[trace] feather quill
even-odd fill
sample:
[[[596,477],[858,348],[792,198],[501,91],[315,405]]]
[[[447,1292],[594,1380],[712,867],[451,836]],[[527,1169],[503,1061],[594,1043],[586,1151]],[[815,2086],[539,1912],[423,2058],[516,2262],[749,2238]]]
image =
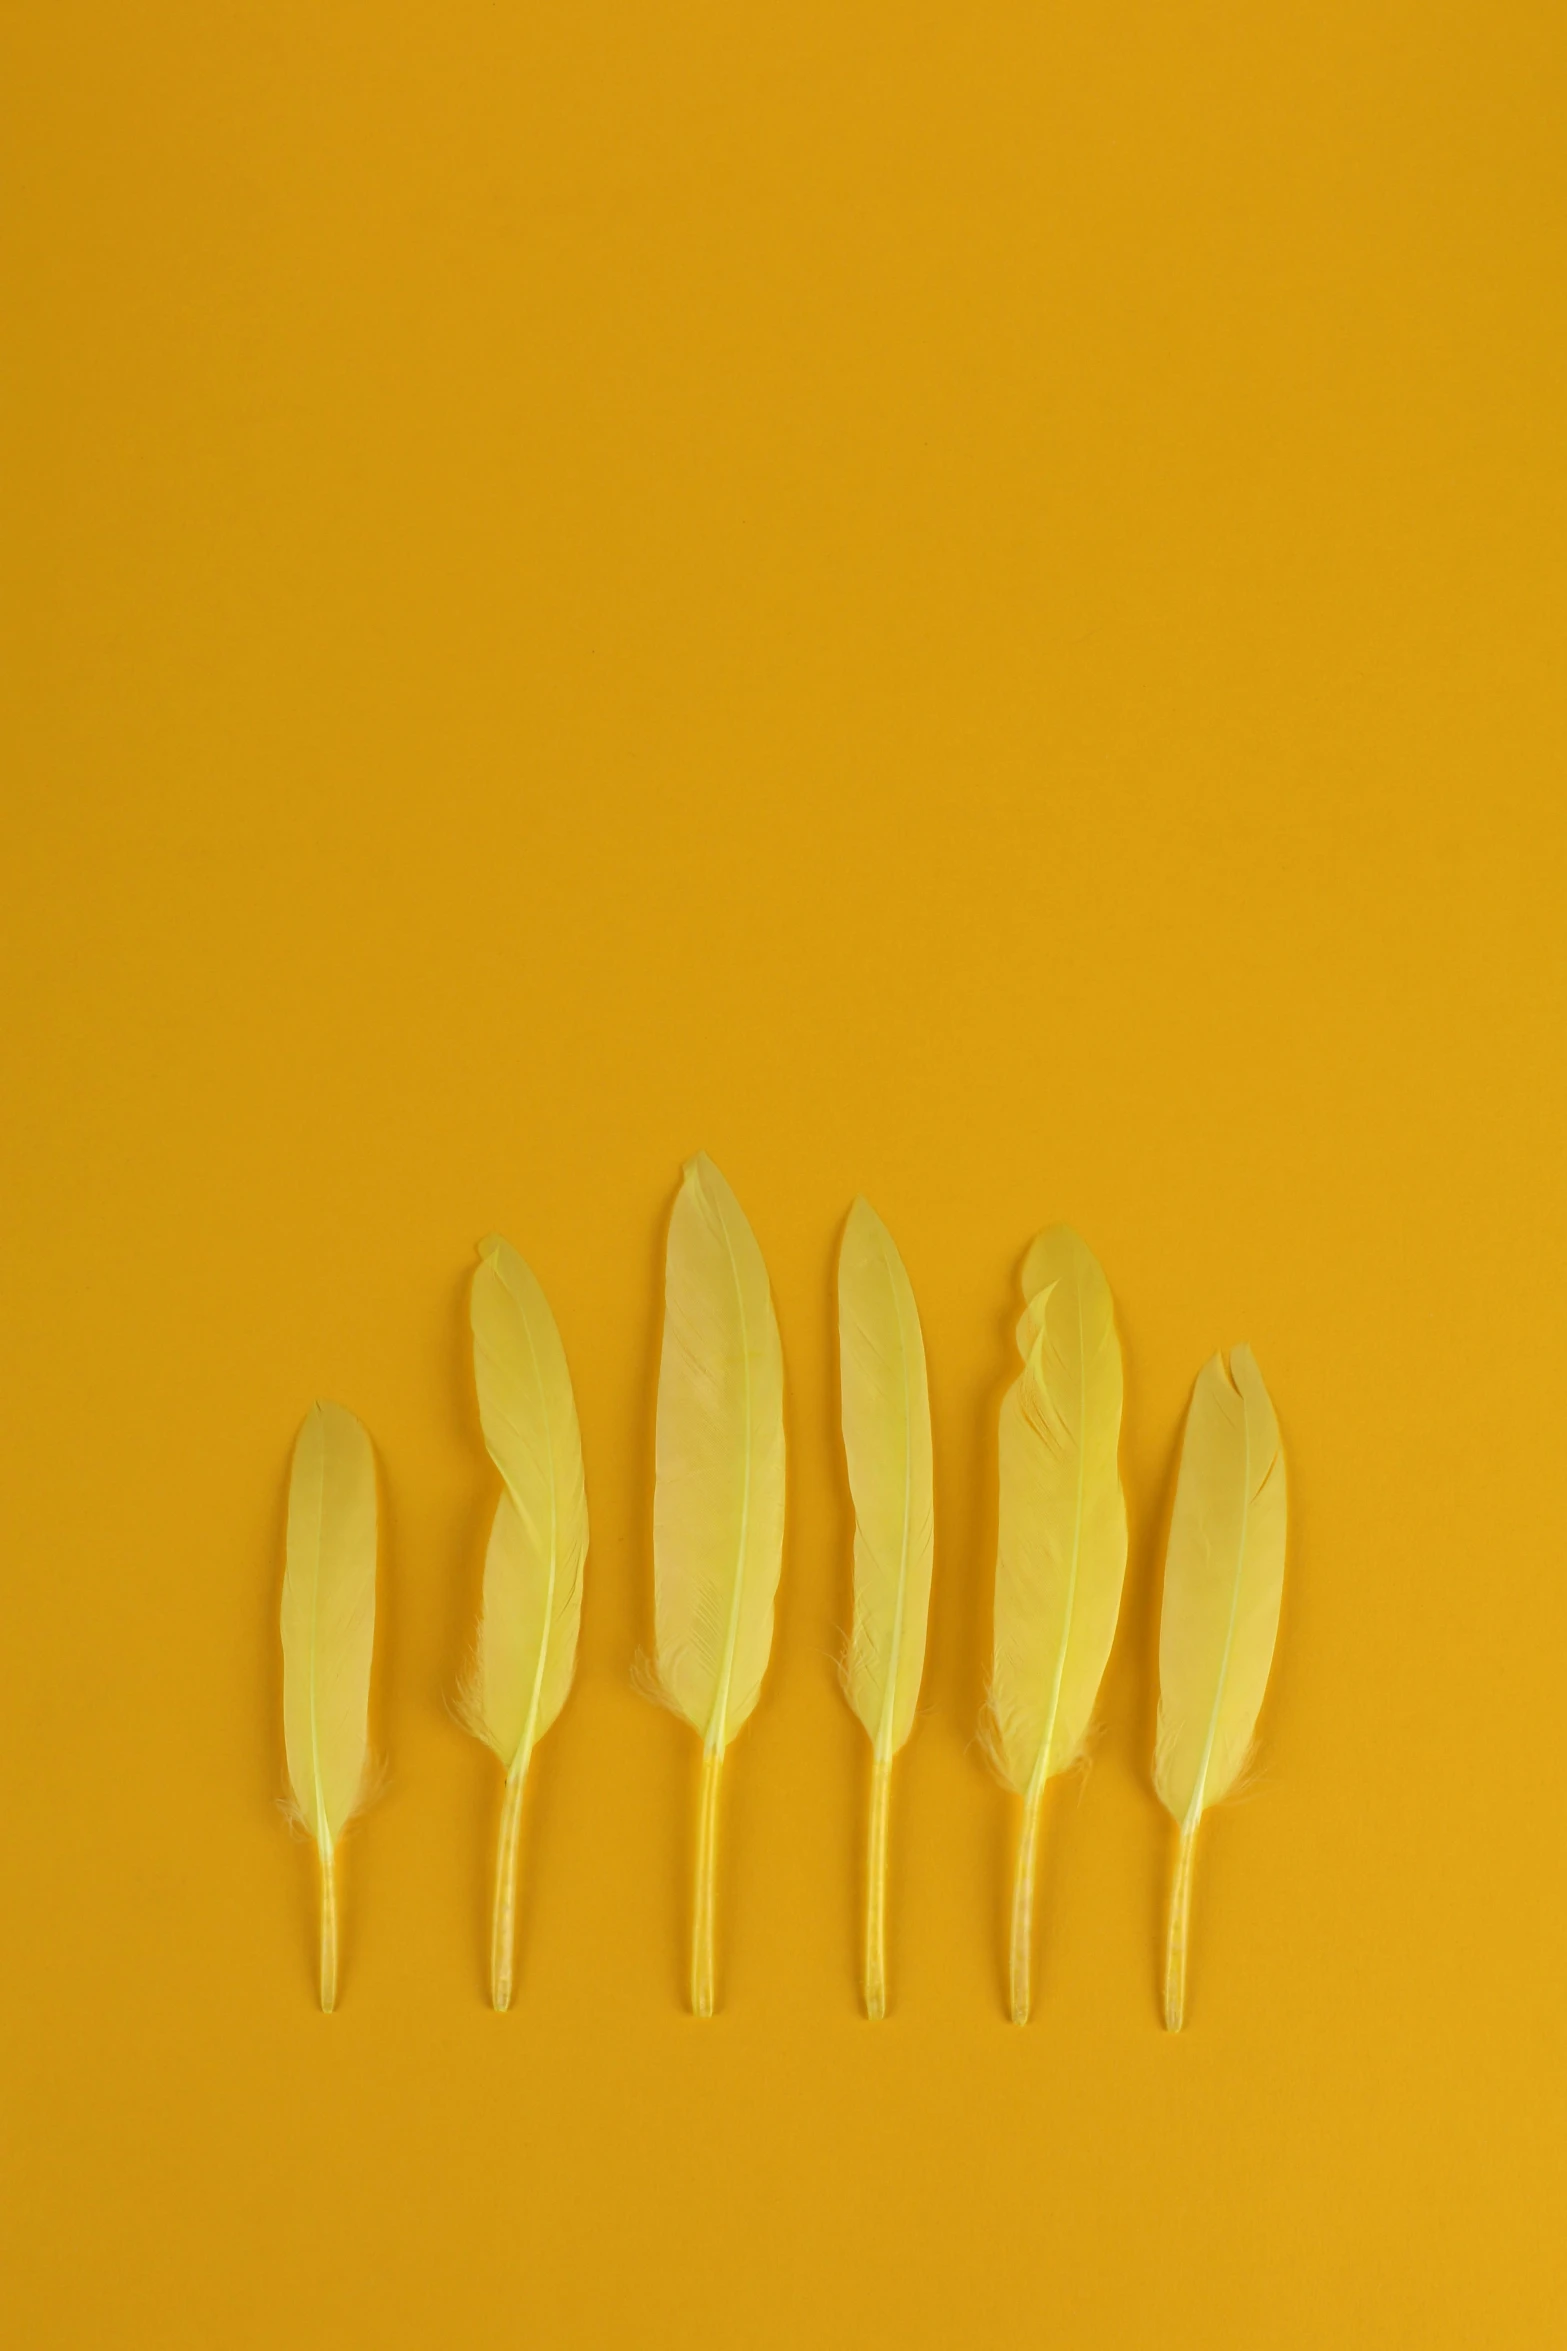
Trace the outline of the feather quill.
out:
[[[1048,1782],[1075,1762],[1083,1748],[1118,1620],[1127,1552],[1127,1521],[1118,1460],[1123,1394],[1122,1362],[1110,1290],[1097,1260],[1072,1229],[1059,1225],[1036,1237],[1021,1273],[1025,1309],[1016,1331],[1023,1370],[1002,1401],[999,1434],[999,1507],[990,1710],[993,1751],[1003,1779],[1024,1799],[1014,1882],[1010,1970],[1012,2019],[1024,2024],[1030,2010],[1036,1863],[1043,1798]]]
[[[338,1961],[336,1857],[343,1831],[364,1798],[369,1754],[368,1701],[374,1635],[377,1526],[375,1467],[369,1436],[355,1416],[333,1403],[317,1402],[298,1433],[292,1461],[281,1616],[285,1750],[294,1811],[317,1846],[320,1864],[320,2001],[326,2013],[336,2004]]]
[[[872,1784],[867,1875],[865,1994],[867,2016],[876,2021],[886,2014],[885,1912],[891,1768],[913,1725],[925,1655],[934,1543],[932,1443],[925,1352],[912,1286],[890,1235],[870,1204],[858,1197],[851,1208],[839,1252],[838,1295],[843,1437],[855,1517],[853,1630],[843,1673],[844,1692],[872,1742]]]
[[[1287,1512],[1285,1460],[1274,1410],[1249,1347],[1236,1346],[1227,1370],[1221,1355],[1212,1357],[1197,1379],[1187,1415],[1165,1569],[1160,1638],[1160,1693],[1154,1777],[1157,1794],[1178,1825],[1179,1839],[1166,1949],[1165,2022],[1171,2032],[1182,2028],[1194,1850],[1202,1813],[1232,1789],[1248,1758],[1273,1656],[1281,1603]]]
[[[660,1695],[700,1734],[703,1743],[692,1955],[691,2007],[698,2016],[711,2016],[714,2003],[714,1891],[719,1780],[726,1748],[755,1708],[770,1652],[784,1523],[785,1461],[781,1348],[766,1269],[750,1227],[724,1178],[705,1154],[688,1161],[670,1220],[656,1425],[654,1520],[655,1652]]]
[[[476,1656],[463,1695],[468,1727],[494,1750],[507,1776],[498,1840],[491,1938],[492,2001],[500,2012],[510,2005],[513,1982],[517,1862],[524,1785],[533,1749],[561,1711],[574,1675],[588,1528],[579,1425],[564,1349],[545,1295],[526,1263],[504,1239],[493,1235],[483,1242],[469,1297],[476,1386],[486,1447],[504,1482],[487,1548]]]

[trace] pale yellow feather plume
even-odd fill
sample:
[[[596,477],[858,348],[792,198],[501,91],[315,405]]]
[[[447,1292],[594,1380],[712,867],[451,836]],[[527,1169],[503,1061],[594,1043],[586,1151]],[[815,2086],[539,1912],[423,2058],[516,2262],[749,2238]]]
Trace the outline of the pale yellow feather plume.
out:
[[[843,1436],[855,1516],[853,1629],[843,1677],[846,1695],[872,1741],[873,1764],[867,1885],[865,1995],[868,2016],[880,2020],[886,2011],[885,1926],[888,1816],[892,1759],[911,1733],[923,1670],[934,1546],[932,1444],[925,1353],[912,1286],[889,1233],[865,1199],[854,1201],[839,1250],[838,1293]]]
[[[1086,1738],[1118,1619],[1127,1553],[1127,1522],[1118,1461],[1123,1397],[1122,1361],[1110,1290],[1096,1258],[1072,1229],[1058,1225],[1036,1237],[1021,1273],[1025,1310],[1016,1332],[1023,1370],[1002,1401],[999,1432],[999,1505],[990,1708],[993,1751],[1003,1778],[1024,1800],[1014,1885],[1010,1975],[1013,2021],[1025,2023],[1030,2009],[1036,1860],[1046,1783],[1077,1760]]]
[[[307,1417],[295,1443],[288,1506],[286,1563],[281,1606],[285,1751],[294,1809],[318,1848],[321,1877],[320,1995],[323,2011],[335,2007],[337,1972],[336,1853],[344,1829],[364,1797],[369,1755],[368,1706],[375,1619],[377,1520],[375,1465],[369,1437],[355,1416],[333,1403],[317,1402]]]
[[[663,1696],[703,1738],[692,1972],[692,2008],[710,2016],[714,1997],[713,1904],[718,1784],[725,1749],[756,1705],[771,1646],[775,1595],[781,1566],[785,1476],[781,1348],[765,1265],[742,1211],[717,1167],[702,1154],[687,1163],[671,1218],[666,1255],[665,1308],[657,1401],[654,1548],[656,1670]]]
[[[1198,1376],[1187,1416],[1165,1567],[1160,1639],[1160,1694],[1154,1778],[1157,1792],[1180,1831],[1166,1955],[1165,2010],[1169,2030],[1182,2026],[1194,1846],[1202,1814],[1232,1788],[1249,1754],[1275,1648],[1282,1592],[1287,1511],[1285,1462],[1274,1410],[1249,1347],[1235,1347],[1227,1369],[1217,1353]]]
[[[575,1669],[588,1524],[578,1417],[564,1350],[544,1292],[523,1259],[503,1238],[482,1241],[470,1299],[476,1386],[486,1447],[504,1482],[488,1544],[476,1655],[463,1697],[469,1726],[494,1749],[507,1774],[496,1870],[491,1953],[492,1999],[498,2011],[508,2008],[512,1992],[517,1858],[524,1783],[533,1748],[559,1715]]]

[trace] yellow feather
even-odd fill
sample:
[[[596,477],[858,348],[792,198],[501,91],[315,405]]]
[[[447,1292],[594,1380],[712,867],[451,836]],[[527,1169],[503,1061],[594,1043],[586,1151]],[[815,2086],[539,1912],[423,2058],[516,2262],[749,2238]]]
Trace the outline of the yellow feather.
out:
[[[862,1197],[851,1208],[840,1249],[838,1287],[843,1436],[856,1519],[853,1630],[844,1672],[845,1693],[872,1741],[873,1771],[868,1868],[865,1981],[867,2014],[879,2020],[886,2008],[885,1922],[888,1810],[892,1759],[910,1735],[918,1698],[926,1643],[934,1538],[931,1426],[924,1347],[912,1288],[890,1234]]]
[[[1240,1345],[1231,1351],[1229,1369],[1217,1353],[1198,1376],[1186,1422],[1165,1570],[1160,1639],[1160,1696],[1154,1777],[1157,1794],[1178,1823],[1180,1837],[1167,1947],[1165,1998],[1167,2027],[1177,2031],[1182,2024],[1193,1856],[1201,1815],[1233,1787],[1250,1751],[1275,1647],[1282,1591],[1287,1517],[1286,1472],[1276,1416],[1250,1349]]]
[[[1059,1225],[1036,1238],[1022,1268],[1025,1309],[1016,1334],[1024,1369],[1003,1400],[999,1433],[999,1512],[990,1709],[996,1760],[1007,1783],[1025,1799],[1012,1904],[1011,1999],[1014,2021],[1026,2022],[1031,1998],[1033,1909],[1039,1825],[1045,1784],[1077,1759],[1085,1740],[1116,1628],[1127,1556],[1127,1522],[1118,1461],[1123,1389],[1121,1356],[1110,1291],[1096,1259],[1073,1230]]]
[[[704,1740],[691,1990],[694,2011],[709,2016],[713,2003],[713,1896],[718,1781],[725,1749],[756,1705],[770,1651],[784,1519],[784,1436],[781,1350],[765,1265],[735,1196],[713,1163],[701,1154],[686,1165],[669,1227],[655,1450],[654,1557],[656,1667],[662,1694]]]
[[[329,2012],[336,2003],[337,1952],[335,1861],[339,1839],[364,1795],[369,1750],[368,1699],[374,1634],[377,1520],[375,1470],[370,1439],[356,1417],[336,1404],[317,1402],[305,1419],[294,1448],[288,1510],[286,1564],[281,1607],[285,1751],[294,1807],[318,1848],[321,1872],[321,2006]]]
[[[559,1714],[574,1675],[588,1529],[579,1426],[564,1349],[544,1293],[528,1266],[506,1240],[493,1235],[482,1243],[470,1299],[476,1386],[486,1447],[504,1482],[488,1544],[476,1658],[464,1695],[469,1726],[493,1748],[506,1770],[507,1785],[500,1826],[492,1933],[492,1996],[496,2009],[508,2008],[512,1990],[517,1856],[524,1783],[533,1748]]]

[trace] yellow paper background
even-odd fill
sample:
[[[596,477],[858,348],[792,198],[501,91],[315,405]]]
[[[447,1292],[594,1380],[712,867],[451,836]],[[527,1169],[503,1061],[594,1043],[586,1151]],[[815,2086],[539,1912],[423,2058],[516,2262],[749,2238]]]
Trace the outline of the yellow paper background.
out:
[[[52,6],[6,12],[4,107],[1,2319],[16,2344],[1541,2345],[1564,2308],[1564,19],[1554,6]],[[750,1214],[772,1273],[788,1372],[790,1523],[774,1674],[736,1754],[724,1828],[722,2014],[710,2029],[682,2013],[696,1743],[632,1690],[649,1628],[651,1406],[663,1221],[682,1159],[705,1147]],[[1128,1374],[1129,1587],[1091,1774],[1056,1797],[1035,2023],[1004,2021],[1008,1804],[975,1741],[987,1642],[997,1412],[1023,1248],[1040,1224],[1073,1220],[1101,1254],[1121,1315]],[[542,1752],[525,1836],[519,2008],[484,2005],[490,1850],[499,1776],[450,1716],[495,1488],[481,1451],[465,1346],[465,1283],[481,1235],[502,1229],[545,1284],[574,1371],[593,1531],[577,1690]],[[1156,1982],[1170,1836],[1148,1788],[1161,1519],[1190,1381],[1213,1347],[1249,1337],[1290,1450],[1292,1544],[1280,1651],[1251,1797],[1215,1818],[1199,1865],[1189,2033],[1161,2032]],[[855,1990],[867,1746],[833,1683],[850,1529],[835,1429],[832,1263],[842,1213],[860,1187],[904,1254],[931,1363],[939,1543],[924,1715],[898,1769],[891,2019],[860,2022]],[[312,1866],[274,1806],[282,1782],[276,1611],[292,1435],[315,1394],[366,1421],[383,1467],[377,1734],[391,1777],[345,1854],[342,2009],[314,2011]]]

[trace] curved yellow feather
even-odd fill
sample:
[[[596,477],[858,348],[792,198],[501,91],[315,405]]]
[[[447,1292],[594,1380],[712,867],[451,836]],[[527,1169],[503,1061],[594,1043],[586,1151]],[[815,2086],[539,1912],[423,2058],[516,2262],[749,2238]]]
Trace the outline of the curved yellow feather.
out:
[[[506,1770],[507,1788],[500,1829],[492,1936],[492,1996],[497,2010],[509,2006],[512,1986],[516,1865],[524,1781],[533,1748],[557,1717],[571,1685],[575,1665],[588,1528],[579,1425],[565,1353],[544,1292],[525,1262],[506,1240],[494,1235],[482,1242],[470,1300],[476,1386],[486,1447],[504,1482],[488,1544],[475,1663],[464,1693],[469,1726],[493,1748]]]
[[[846,1696],[872,1741],[873,1771],[867,1887],[865,1993],[868,2016],[879,2020],[886,2008],[885,1913],[890,1764],[912,1729],[923,1670],[934,1546],[932,1441],[925,1354],[913,1289],[890,1235],[870,1204],[858,1197],[851,1208],[839,1252],[838,1288],[843,1437],[855,1514],[853,1629],[843,1677]]]
[[[367,1433],[355,1416],[333,1403],[315,1403],[295,1443],[289,1495],[286,1561],[281,1607],[285,1751],[294,1807],[318,1848],[321,1870],[321,2006],[327,2012],[335,2006],[337,1963],[335,1859],[341,1834],[363,1798],[369,1756],[368,1703],[374,1633],[377,1518],[374,1457]]]
[[[1167,2027],[1178,2031],[1182,2022],[1194,1842],[1203,1813],[1233,1787],[1250,1750],[1276,1644],[1285,1556],[1287,1491],[1284,1457],[1274,1409],[1249,1347],[1236,1346],[1227,1367],[1217,1353],[1199,1373],[1187,1415],[1165,1569],[1160,1638],[1160,1695],[1154,1776],[1156,1792],[1179,1826],[1180,1838],[1167,1948],[1165,1999]]]
[[[1032,1927],[1039,1822],[1046,1783],[1076,1760],[1086,1736],[1117,1624],[1127,1555],[1127,1521],[1118,1461],[1123,1395],[1122,1362],[1110,1290],[1095,1256],[1070,1228],[1058,1225],[1036,1237],[1021,1275],[1025,1309],[1016,1334],[1023,1370],[1002,1401],[999,1434],[999,1509],[990,1708],[996,1759],[1005,1780],[1025,1799],[1014,1887],[1010,2001],[1015,2022],[1026,2022],[1031,1999]]]
[[[713,1888],[718,1779],[726,1747],[754,1709],[769,1656],[782,1551],[785,1464],[781,1349],[765,1265],[746,1219],[722,1175],[703,1154],[687,1163],[669,1227],[655,1445],[654,1570],[656,1668],[662,1694],[702,1737],[704,1753],[697,1868],[692,2000],[697,2015],[710,2015],[713,2003]]]

